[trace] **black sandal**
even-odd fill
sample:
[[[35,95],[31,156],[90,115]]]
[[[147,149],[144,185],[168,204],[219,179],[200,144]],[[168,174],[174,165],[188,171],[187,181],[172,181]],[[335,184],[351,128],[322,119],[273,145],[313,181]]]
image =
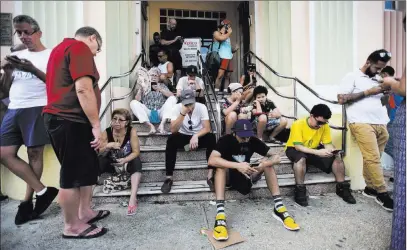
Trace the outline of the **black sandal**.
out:
[[[95,238],[99,237],[103,235],[108,231],[107,228],[102,228],[102,230],[101,231],[97,233],[92,235],[88,235],[89,233],[98,228],[96,225],[90,225],[90,226],[78,235],[74,236],[68,235],[64,235],[63,233],[62,237],[66,239],[88,239]]]
[[[87,224],[91,224],[100,220],[110,215],[110,211],[106,210],[99,210],[97,215],[93,218],[87,222]]]

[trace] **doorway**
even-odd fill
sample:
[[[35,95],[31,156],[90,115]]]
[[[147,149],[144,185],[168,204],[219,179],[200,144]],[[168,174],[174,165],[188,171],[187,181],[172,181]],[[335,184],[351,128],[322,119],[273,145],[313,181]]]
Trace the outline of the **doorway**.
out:
[[[238,9],[239,22],[240,34],[241,59],[244,63],[243,68],[243,75],[247,70],[247,61],[244,60],[244,55],[250,51],[250,22],[249,24],[250,16],[249,5],[249,1],[244,1],[239,4]]]

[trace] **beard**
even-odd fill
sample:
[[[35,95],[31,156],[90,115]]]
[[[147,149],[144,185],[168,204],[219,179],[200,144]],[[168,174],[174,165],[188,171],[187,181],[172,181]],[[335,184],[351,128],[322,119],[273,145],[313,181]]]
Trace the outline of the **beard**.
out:
[[[370,68],[370,67],[366,69],[365,74],[369,77],[371,78],[376,76],[377,73],[373,73]]]

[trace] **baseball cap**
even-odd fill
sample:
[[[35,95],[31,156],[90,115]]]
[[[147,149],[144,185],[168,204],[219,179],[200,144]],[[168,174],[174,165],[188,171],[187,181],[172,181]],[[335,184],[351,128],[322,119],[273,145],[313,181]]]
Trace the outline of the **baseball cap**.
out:
[[[186,72],[188,75],[191,74],[197,74],[197,67],[193,65],[191,65],[186,68]]]
[[[239,83],[231,83],[229,86],[230,92],[233,92],[239,89],[241,89],[244,87]]]
[[[192,104],[196,102],[195,97],[194,91],[191,89],[186,89],[181,92],[181,101],[183,105],[187,105]]]
[[[250,121],[245,119],[241,119],[236,121],[232,129],[232,131],[236,133],[236,135],[240,137],[245,138],[249,137],[254,136],[253,128],[251,123]]]

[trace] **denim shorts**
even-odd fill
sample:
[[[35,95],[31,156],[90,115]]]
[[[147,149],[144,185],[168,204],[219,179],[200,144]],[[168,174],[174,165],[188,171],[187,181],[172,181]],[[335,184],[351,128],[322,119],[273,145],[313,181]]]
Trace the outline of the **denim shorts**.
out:
[[[280,118],[269,118],[268,117],[266,126],[265,131],[271,131],[278,126],[279,126],[280,122]],[[252,123],[253,125],[253,127],[257,128],[258,122],[258,117],[255,117]]]
[[[43,106],[36,107],[17,109],[8,109],[3,119],[0,130],[1,132],[0,142],[1,146],[19,146],[24,145],[28,147],[42,146],[50,143],[48,136],[46,132],[42,115]]]

